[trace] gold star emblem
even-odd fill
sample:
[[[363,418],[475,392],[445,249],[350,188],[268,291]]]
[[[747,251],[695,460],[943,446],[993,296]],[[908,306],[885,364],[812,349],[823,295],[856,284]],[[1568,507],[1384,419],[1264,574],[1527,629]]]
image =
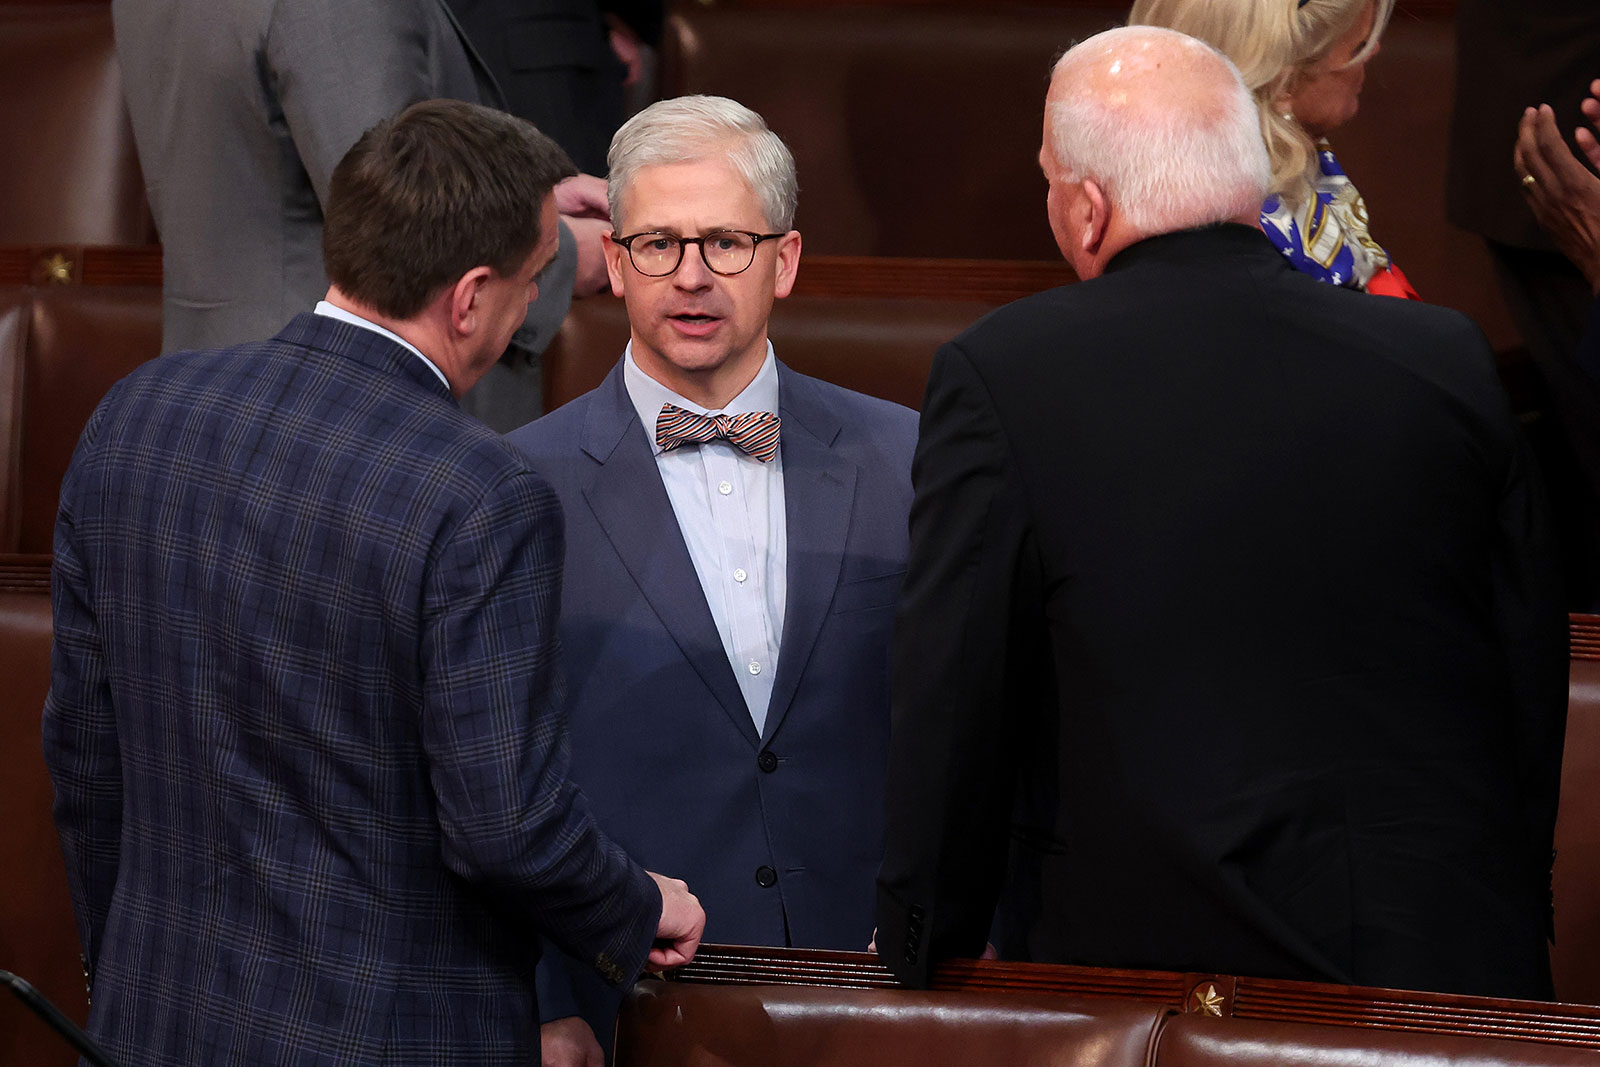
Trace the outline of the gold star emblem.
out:
[[[46,282],[52,284],[71,284],[73,280],[72,274],[73,268],[73,262],[58,251],[43,263]]]
[[[1222,1008],[1225,998],[1218,993],[1214,982],[1203,989],[1196,989],[1194,995],[1197,1006],[1201,1013],[1214,1017],[1222,1017]]]

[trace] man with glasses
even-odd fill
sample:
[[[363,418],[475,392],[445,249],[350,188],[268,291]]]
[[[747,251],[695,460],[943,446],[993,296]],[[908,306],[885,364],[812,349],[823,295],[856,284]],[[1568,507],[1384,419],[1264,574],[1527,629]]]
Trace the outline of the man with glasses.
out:
[[[708,913],[707,939],[737,943],[863,949],[872,935],[873,883],[881,849],[882,782],[888,727],[887,648],[906,551],[915,415],[904,408],[794,373],[777,361],[767,337],[770,308],[793,287],[803,242],[792,227],[798,187],[791,155],[758,115],[729,99],[689,97],[655,103],[618,130],[609,154],[612,237],[607,254],[613,290],[626,301],[632,343],[602,386],[510,436],[563,499],[568,528],[561,634],[568,665],[573,773],[606,831],[647,866],[663,864],[693,884]],[[608,1041],[617,998],[574,968],[569,978],[550,965],[540,979],[545,1019],[579,1014]],[[597,1051],[579,1019],[547,1026],[547,1064],[560,1037],[575,1035],[592,1057]]]

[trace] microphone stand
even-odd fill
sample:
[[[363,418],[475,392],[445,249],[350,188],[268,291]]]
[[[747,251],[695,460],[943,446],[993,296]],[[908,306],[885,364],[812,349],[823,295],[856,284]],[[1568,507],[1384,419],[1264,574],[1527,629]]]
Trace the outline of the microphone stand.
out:
[[[95,1067],[119,1067],[116,1063],[94,1040],[25,980],[7,971],[0,970],[0,983],[5,985],[41,1020],[75,1048],[79,1053]]]

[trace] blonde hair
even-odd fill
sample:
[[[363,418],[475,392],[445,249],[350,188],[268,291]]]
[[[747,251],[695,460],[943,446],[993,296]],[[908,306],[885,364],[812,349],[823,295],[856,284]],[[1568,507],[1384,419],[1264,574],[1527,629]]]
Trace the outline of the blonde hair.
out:
[[[1309,135],[1292,116],[1283,114],[1283,98],[1294,92],[1300,79],[1357,23],[1370,2],[1374,7],[1372,31],[1351,63],[1364,61],[1375,49],[1392,11],[1394,0],[1220,0],[1135,0],[1127,24],[1169,27],[1209,42],[1233,61],[1254,96],[1260,119],[1261,132],[1272,167],[1272,190],[1295,202],[1305,197],[1315,165],[1315,147]]]

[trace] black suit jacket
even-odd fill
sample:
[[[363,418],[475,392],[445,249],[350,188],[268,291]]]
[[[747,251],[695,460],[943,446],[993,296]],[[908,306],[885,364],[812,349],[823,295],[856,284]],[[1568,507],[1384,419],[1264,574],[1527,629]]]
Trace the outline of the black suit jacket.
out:
[[[583,172],[604,176],[610,139],[625,117],[624,66],[611,49],[605,12],[614,12],[634,26],[641,37],[651,40],[659,34],[662,4],[649,0],[628,3],[601,3],[594,0],[449,0],[468,37],[483,57],[505,97],[507,110],[527,119],[563,146]]]
[[[1548,872],[1565,720],[1566,632],[1536,485],[1484,339],[1455,312],[1322,286],[1293,271],[1254,228],[1226,226],[1147,239],[1120,254],[1102,279],[1041,294],[996,311],[939,352],[929,384],[915,464],[909,571],[896,626],[886,859],[881,870],[878,947],[903,980],[924,982],[933,959],[981,951],[1003,885],[996,935],[1006,958],[1303,978],[1527,996],[1548,995]]]

